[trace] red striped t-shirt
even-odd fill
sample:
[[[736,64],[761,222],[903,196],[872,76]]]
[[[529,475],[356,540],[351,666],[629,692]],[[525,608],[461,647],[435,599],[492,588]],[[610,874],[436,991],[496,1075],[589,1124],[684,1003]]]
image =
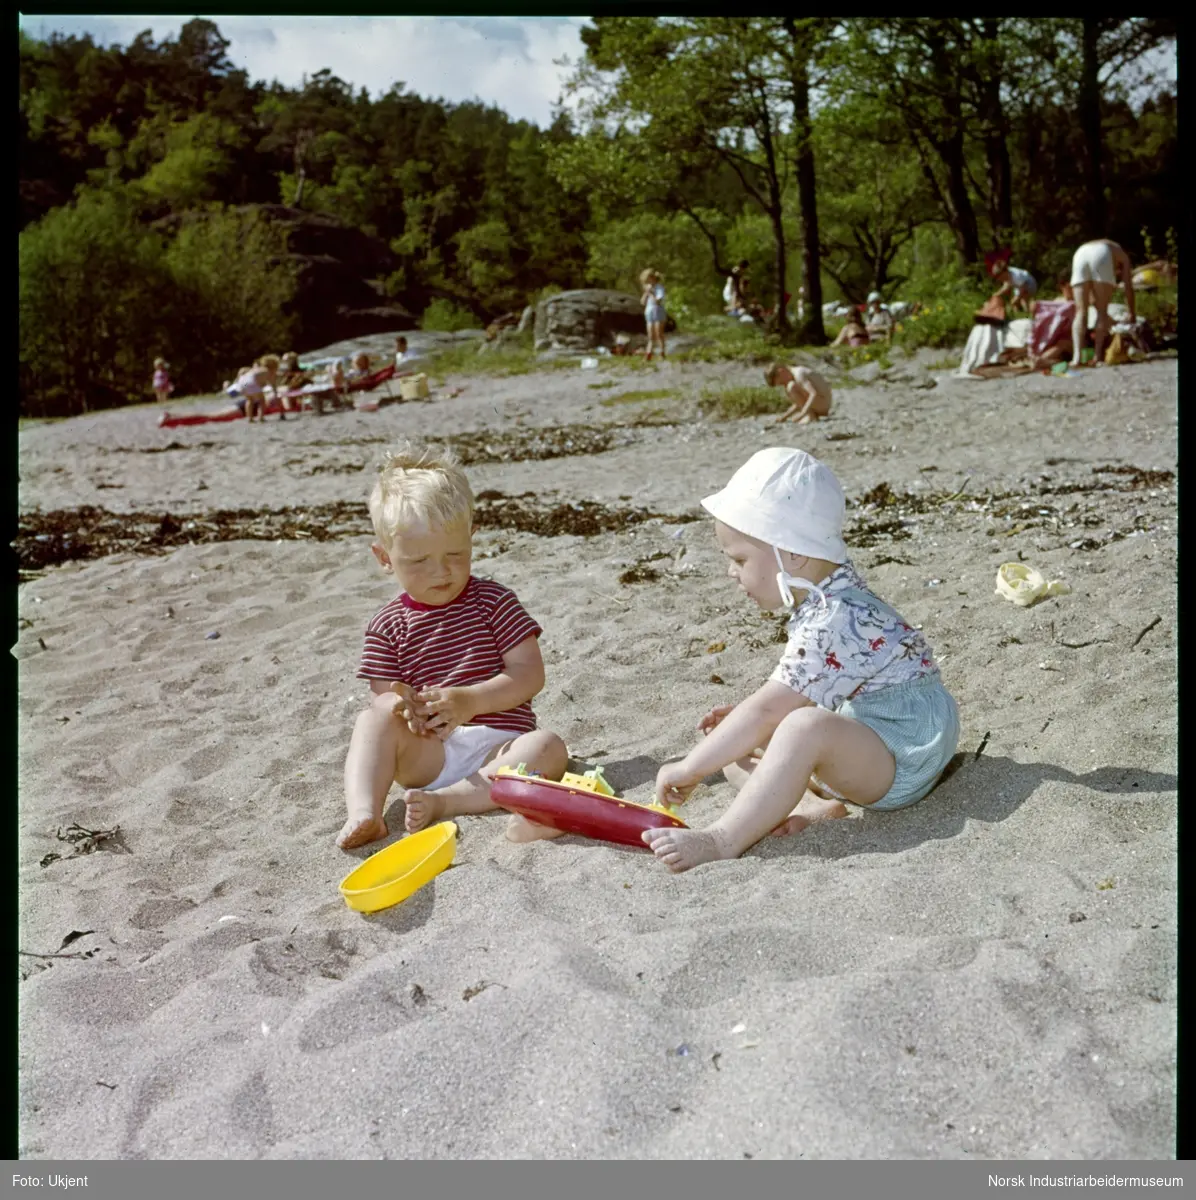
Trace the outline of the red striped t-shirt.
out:
[[[527,613],[511,590],[493,581],[471,577],[461,594],[449,604],[436,606],[416,602],[405,592],[382,608],[368,624],[358,678],[402,681],[415,689],[466,686],[491,679],[503,670],[503,654],[530,636],[539,636],[543,630]],[[520,733],[534,730],[537,724],[529,701],[507,711],[476,715],[471,722]]]

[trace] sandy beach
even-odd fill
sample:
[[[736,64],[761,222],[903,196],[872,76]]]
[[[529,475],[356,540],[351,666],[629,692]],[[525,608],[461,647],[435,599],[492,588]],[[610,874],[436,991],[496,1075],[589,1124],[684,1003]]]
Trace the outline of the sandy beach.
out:
[[[1170,1158],[1176,1153],[1176,361],[981,382],[899,359],[892,372],[838,391],[830,421],[770,431],[762,417],[715,422],[697,409],[702,387],[760,383],[760,367],[670,363],[642,371],[564,369],[507,378],[448,376],[427,401],[278,422],[158,429],[152,406],[27,427],[19,435],[20,505],[27,518],[90,505],[123,518],[144,544],[52,566],[19,586],[20,1155],[30,1158]],[[365,622],[393,593],[372,556],[364,501],[379,453],[404,436],[457,445],[480,503],[473,572],[511,586],[541,625],[547,679],[536,717],[631,799],[649,801],[658,765],[689,748],[706,709],[745,697],[773,670],[781,624],[736,593],[699,505],[757,448],[801,445],[835,469],[849,498],[847,545],[874,590],[925,630],[963,714],[959,767],[919,806],[824,823],[795,838],[767,840],[741,859],[671,876],[649,853],[574,837],[518,847],[505,841],[503,814],[460,818],[456,864],[403,904],[368,917],[347,909],[336,885],[373,850],[337,850],[348,734],[369,689],[355,677]],[[994,593],[998,565],[1021,559],[1072,589],[1023,610]],[[727,806],[730,785],[710,779],[683,814],[700,827]],[[673,389],[671,397],[618,401],[643,389]]]

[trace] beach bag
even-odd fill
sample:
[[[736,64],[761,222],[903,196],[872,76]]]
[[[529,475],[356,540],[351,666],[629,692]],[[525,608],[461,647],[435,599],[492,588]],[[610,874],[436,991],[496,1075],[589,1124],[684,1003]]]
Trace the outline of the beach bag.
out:
[[[1107,365],[1120,365],[1129,362],[1129,355],[1124,344],[1122,333],[1114,333],[1105,352],[1104,360]]]
[[[411,376],[405,377],[400,380],[400,395],[403,400],[414,400],[425,399],[429,397],[429,388],[426,374],[422,373]]]

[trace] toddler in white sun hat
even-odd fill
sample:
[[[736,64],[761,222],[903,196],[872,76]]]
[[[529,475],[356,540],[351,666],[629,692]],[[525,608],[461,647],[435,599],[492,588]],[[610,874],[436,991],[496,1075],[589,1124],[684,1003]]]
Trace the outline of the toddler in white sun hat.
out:
[[[715,519],[715,535],[739,587],[764,610],[792,607],[786,648],[770,679],[738,705],[717,706],[698,722],[704,736],[683,760],[662,766],[656,780],[656,802],[669,805],[685,801],[703,778],[721,769],[739,791],[728,810],[706,830],[652,829],[642,837],[659,859],[675,872],[709,861],[737,857],[769,833],[796,834],[818,819],[846,816],[845,804],[886,811],[909,807],[930,793],[956,750],[960,730],[957,705],[945,687],[925,637],[871,592],[849,559],[842,536],[845,501],[838,481],[827,466],[800,449],[770,448],[755,453],[721,491],[701,501]]]

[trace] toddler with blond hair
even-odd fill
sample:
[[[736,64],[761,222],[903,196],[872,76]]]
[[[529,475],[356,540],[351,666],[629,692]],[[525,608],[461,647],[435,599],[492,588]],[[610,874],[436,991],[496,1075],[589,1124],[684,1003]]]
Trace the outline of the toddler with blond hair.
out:
[[[376,537],[371,549],[384,570],[394,575],[401,591],[368,622],[358,677],[369,681],[373,699],[355,723],[345,766],[346,821],[336,843],[347,850],[387,836],[383,810],[392,782],[405,789],[406,827],[410,833],[449,817],[493,811],[489,780],[498,766],[522,763],[548,779],[559,780],[568,765],[568,751],[558,735],[538,729],[530,701],[544,688],[544,667],[537,640],[542,631],[509,588],[471,573],[474,501],[468,481],[455,457],[404,447],[386,457],[368,500]],[[512,815],[505,832],[513,842],[557,835],[556,831]]]

